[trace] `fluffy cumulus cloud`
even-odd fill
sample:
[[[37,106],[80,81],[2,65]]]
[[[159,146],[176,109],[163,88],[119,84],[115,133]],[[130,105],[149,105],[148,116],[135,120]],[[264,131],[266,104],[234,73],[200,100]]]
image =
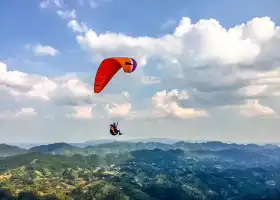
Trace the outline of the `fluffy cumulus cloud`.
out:
[[[135,73],[127,74],[120,72],[116,76],[102,93],[97,95],[93,93],[93,83],[75,74],[68,74],[57,77],[49,77],[17,71],[10,71],[5,63],[0,63],[0,90],[15,99],[16,102],[24,101],[29,103],[24,104],[19,112],[7,112],[6,116],[22,116],[26,115],[35,116],[37,112],[39,117],[39,105],[47,105],[63,113],[63,117],[74,119],[88,119],[93,122],[97,117],[120,118],[135,120],[171,118],[186,122],[194,118],[198,118],[202,120],[210,120],[212,111],[218,111],[225,110],[231,114],[235,113],[249,119],[263,117],[278,117],[277,108],[266,103],[266,99],[279,98],[280,92],[280,50],[280,30],[269,17],[255,18],[245,23],[226,29],[216,19],[202,19],[195,23],[184,16],[172,33],[159,37],[131,36],[120,33],[107,32],[99,34],[78,18],[76,11],[69,8],[65,9],[63,2],[58,0],[47,0],[41,2],[41,7],[44,8],[53,6],[58,16],[62,18],[75,37],[82,50],[91,56],[93,62],[98,63],[105,57],[120,56],[134,57],[139,65]],[[40,45],[36,46],[28,46],[37,55],[47,55],[54,56],[59,52],[54,47]],[[47,113],[49,117],[53,113]]]
[[[192,108],[186,108],[179,106],[178,102],[183,101],[189,99],[189,96],[186,91],[184,91],[172,90],[168,92],[165,90],[164,91],[158,92],[152,97],[152,101],[154,109],[154,114],[160,117],[164,117],[169,115],[184,119],[189,118],[206,116],[208,115],[206,111],[202,110],[196,110]]]
[[[122,116],[122,117],[126,116],[130,113],[132,106],[130,103],[126,103],[120,104],[113,103],[111,104],[106,104],[106,106],[105,107],[108,112],[109,115],[114,117],[118,116]]]
[[[58,11],[56,12],[58,16],[62,17],[64,19],[75,19],[76,17],[76,11],[75,10],[67,11],[69,10],[64,11],[60,10],[56,10]]]
[[[34,55],[39,56],[56,56],[59,52],[58,50],[53,47],[52,47],[48,45],[43,45],[39,44],[37,45],[33,45],[27,44],[25,47],[28,49],[32,50],[34,54]]]
[[[278,63],[280,56],[278,49],[280,34],[279,29],[269,17],[255,18],[248,22],[228,29],[223,28],[215,19],[201,20],[192,25],[190,18],[183,18],[178,24],[173,33],[156,38],[150,37],[133,37],[120,33],[110,33],[98,34],[84,23],[76,19],[76,13],[59,9],[56,14],[68,20],[68,26],[76,35],[77,42],[81,45],[81,48],[87,51],[92,55],[93,61],[109,56],[120,55],[135,57],[138,62],[139,66],[133,81],[126,76],[126,81],[121,82],[120,88],[130,89],[126,85],[139,88],[146,85],[154,86],[154,94],[150,97],[148,109],[152,110],[153,115],[160,117],[169,116],[186,119],[188,118],[209,116],[208,108],[220,107],[239,110],[241,115],[250,116],[257,116],[263,108],[267,108],[266,113],[278,114],[270,108],[261,105],[257,99],[279,95],[280,76]],[[24,96],[48,101],[52,100],[59,104],[78,105],[93,103],[92,86],[80,80],[74,76],[48,78],[25,74],[21,72],[10,72],[4,69],[3,73],[10,77],[16,77],[20,78],[7,78],[3,81],[10,82],[2,88],[10,87],[10,93],[15,96]],[[112,103],[102,99],[106,103],[104,108],[110,116],[125,116],[132,115],[137,116],[132,108],[136,101]],[[49,55],[55,55],[56,51],[39,45],[36,49],[38,53],[53,52]],[[151,69],[158,70],[160,76],[145,75],[144,71]],[[128,93],[133,93],[132,88]],[[126,84],[131,80],[131,84]]]
[[[73,107],[74,113],[70,115],[66,115],[71,118],[86,119],[91,119],[93,118],[92,107],[93,106],[75,106]]]
[[[201,20],[194,24],[192,24],[190,19],[184,17],[179,23],[172,34],[162,36],[157,38],[149,37],[133,37],[120,33],[110,33],[98,34],[93,30],[75,20],[70,22],[73,26],[69,26],[77,35],[76,39],[83,49],[88,51],[93,57],[93,59],[99,59],[114,55],[124,55],[134,57],[137,59],[139,66],[138,70],[147,69],[159,70],[161,77],[155,77],[142,74],[141,81],[142,84],[156,84],[161,83],[159,88],[163,90],[167,88],[172,89],[187,89],[193,100],[202,110],[208,107],[230,106],[241,109],[242,105],[247,106],[250,99],[255,100],[254,102],[260,98],[266,98],[279,95],[279,64],[280,54],[278,49],[280,42],[280,33],[279,29],[269,17],[255,18],[247,22],[228,29],[223,28],[217,20],[213,19]],[[182,108],[175,102],[165,104],[156,107],[166,113],[176,116],[206,116],[206,111],[197,112],[189,108]],[[154,107],[160,100],[156,100],[161,92],[155,91],[156,93],[152,100]],[[259,103],[255,103],[251,109],[259,110]],[[153,59],[157,60],[155,65]]]
[[[51,78],[34,74],[28,74],[23,72],[17,71],[9,71],[6,64],[0,62],[0,89],[7,91],[11,95],[15,97],[33,99],[33,100],[48,101],[56,102],[56,103],[64,105],[74,105],[87,104],[91,103],[92,91],[91,85],[82,81],[75,75],[67,75],[59,77],[55,77]]]
[[[88,30],[87,26],[83,23],[79,23],[75,20],[71,20],[70,22],[69,20],[68,27],[71,28],[74,32],[79,33],[83,33],[87,31]]]
[[[40,4],[40,8],[44,8],[55,7],[62,8],[64,4],[63,5],[63,0],[41,0],[39,6]]]
[[[37,116],[37,113],[35,109],[33,108],[21,108],[21,109],[14,111],[5,111],[1,113],[0,114],[0,118],[3,119],[14,119],[18,118],[25,119],[31,118]]]
[[[0,91],[12,96],[17,102],[30,101],[39,103],[43,105],[51,105],[55,107],[67,107],[71,114],[65,114],[65,117],[85,119],[93,119],[93,107],[98,107],[107,112],[108,116],[121,116],[123,117],[129,113],[131,109],[131,104],[126,104],[130,97],[128,92],[124,90],[121,94],[94,95],[93,90],[93,85],[82,80],[74,74],[70,74],[56,77],[49,77],[33,74],[29,74],[18,71],[9,71],[7,65],[1,62],[0,63]],[[33,110],[27,109],[23,109],[15,116],[21,116],[21,113],[34,113]],[[4,115],[12,115],[5,112]],[[98,118],[98,113],[94,116]],[[49,117],[52,113],[48,113]]]
[[[266,106],[261,105],[258,100],[248,100],[247,104],[240,106],[240,113],[243,115],[250,117],[255,117],[276,116],[276,112],[274,111],[270,108]]]

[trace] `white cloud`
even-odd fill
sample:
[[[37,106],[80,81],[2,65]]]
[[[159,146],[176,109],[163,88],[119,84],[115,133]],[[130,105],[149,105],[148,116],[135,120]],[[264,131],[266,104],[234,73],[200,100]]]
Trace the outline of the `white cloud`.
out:
[[[87,119],[91,119],[93,118],[92,107],[93,106],[76,106],[74,107],[73,108],[73,109],[75,113],[70,115],[66,115],[71,118]]]
[[[87,32],[88,29],[86,25],[82,23],[80,25],[76,20],[72,20],[68,23],[68,27],[72,29],[74,31],[72,32],[79,33],[83,33]]]
[[[258,100],[249,100],[248,99],[247,104],[240,106],[239,110],[240,114],[241,114],[248,117],[258,117],[273,116],[277,116],[277,113],[273,110],[270,108],[266,106],[261,105]]]
[[[184,108],[179,106],[177,102],[189,99],[189,96],[186,91],[179,91],[174,89],[168,92],[166,90],[159,92],[158,92],[152,97],[152,101],[154,109],[154,113],[159,117],[172,116],[185,119],[186,118],[201,117],[208,116],[207,112],[203,110],[196,110],[192,108]]]
[[[129,115],[132,107],[133,106],[129,103],[118,104],[116,103],[112,103],[110,104],[106,104],[105,107],[109,115],[109,116],[116,117],[120,117],[118,116],[124,117]]]
[[[25,97],[31,99],[35,99],[43,101],[52,101],[64,105],[72,105],[87,104],[91,103],[92,91],[92,86],[78,79],[77,75],[68,75],[60,77],[50,78],[43,76],[33,74],[29,74],[17,71],[8,71],[5,64],[0,62],[0,89],[7,91],[12,95],[20,98]]]
[[[280,63],[280,30],[269,17],[255,18],[245,23],[228,28],[224,28],[216,19],[203,19],[193,24],[189,18],[183,18],[171,34],[167,34],[160,37],[143,36],[139,37],[118,33],[111,32],[99,33],[95,30],[88,27],[88,23],[82,21],[61,1],[49,0],[45,2],[45,7],[54,7],[58,15],[66,19],[68,27],[76,34],[76,39],[81,48],[89,53],[97,67],[102,58],[114,56],[127,56],[135,58],[139,64],[137,70],[131,74],[118,73],[114,79],[102,93],[97,95],[93,93],[92,73],[91,80],[84,81],[76,75],[67,75],[59,77],[49,77],[17,71],[8,70],[6,64],[0,63],[0,86],[1,94],[9,92],[9,97],[15,97],[17,106],[24,108],[33,107],[44,116],[58,116],[53,113],[58,112],[65,117],[70,110],[74,113],[67,117],[88,119],[95,118],[91,121],[76,120],[80,123],[94,122],[99,116],[118,117],[129,119],[141,119],[126,124],[125,128],[134,123],[138,126],[144,121],[143,128],[149,123],[153,124],[157,122],[156,118],[167,117],[166,124],[155,128],[169,129],[167,124],[171,121],[169,130],[174,130],[174,126],[178,127],[178,132],[186,133],[182,127],[188,124],[189,132],[205,132],[213,126],[213,118],[220,107],[230,108],[230,114],[236,112],[247,117],[278,116],[276,109],[278,105],[271,105],[279,99],[280,89],[280,75],[279,71]],[[217,131],[229,131],[225,120],[236,116],[225,116],[221,115],[218,120],[220,124]],[[175,117],[183,119],[196,118],[200,124],[200,117],[207,117],[203,119],[203,126],[192,127],[193,120],[174,120]],[[145,132],[149,132],[152,128],[148,127]],[[83,1],[84,5],[89,6],[88,2]],[[255,123],[258,119],[249,120]],[[72,128],[77,125],[73,121]],[[171,131],[161,131],[165,134]],[[94,111],[91,110],[95,103]],[[265,124],[269,120],[263,120]],[[246,122],[246,126],[252,127]]]
[[[68,75],[50,78],[43,76],[33,74],[29,74],[17,71],[9,71],[6,64],[0,62],[0,91],[4,91],[7,92],[19,102],[34,100],[43,104],[49,104],[53,106],[65,106],[74,110],[75,113],[67,116],[73,118],[85,118],[89,119],[92,118],[92,106],[100,109],[104,108],[110,117],[128,117],[131,113],[131,103],[121,103],[124,101],[130,100],[130,96],[128,92],[124,90],[121,94],[117,94],[105,95],[107,94],[94,95],[92,85],[84,82],[75,75]],[[96,117],[98,118],[100,113],[96,113]],[[54,113],[49,113],[46,115],[51,115]],[[118,102],[116,103],[110,103],[112,102]],[[59,112],[63,110],[58,110]]]
[[[76,17],[76,11],[75,10],[67,11],[69,10],[66,11],[58,10],[56,11],[57,15],[59,15],[61,18],[66,19],[75,19]]]
[[[13,111],[8,111],[1,113],[0,114],[0,118],[2,119],[6,119],[23,118],[28,118],[37,116],[37,113],[35,109],[33,108],[21,108],[20,110],[12,112]]]
[[[39,44],[35,46],[33,46],[29,44],[25,46],[28,49],[32,49],[32,51],[33,51],[35,55],[40,56],[54,56],[58,54],[59,52],[58,50],[53,47],[52,47],[48,45],[43,45]]]
[[[279,92],[279,87],[274,85],[280,80],[280,74],[275,71],[275,66],[274,62],[280,59],[280,53],[276,55],[277,50],[275,44],[280,44],[280,33],[274,23],[267,17],[255,18],[245,24],[238,25],[227,30],[220,25],[218,21],[213,19],[207,20],[200,20],[196,24],[192,24],[190,18],[182,18],[174,33],[157,38],[147,37],[133,37],[118,33],[109,33],[99,34],[83,25],[86,28],[82,28],[82,24],[73,19],[69,25],[73,31],[77,33],[77,41],[81,46],[92,54],[94,59],[100,59],[108,56],[120,55],[131,56],[135,57],[138,62],[139,66],[151,67],[160,65],[161,72],[165,72],[162,77],[156,77],[143,75],[140,81],[144,84],[156,84],[161,83],[162,88],[171,88],[177,87],[189,89],[189,93],[193,96],[198,105],[210,107],[208,105],[222,106],[239,104],[240,106],[247,105],[247,99],[257,99],[262,96],[277,95]],[[179,117],[187,118],[191,116],[206,116],[207,112],[202,109],[198,111],[192,108],[183,108],[178,105],[178,102],[173,100],[165,104],[161,104],[157,93],[153,98],[153,104],[156,109],[157,114],[164,115],[171,115]],[[157,58],[157,64],[150,64],[149,58]],[[267,64],[261,63],[265,58],[269,59]],[[259,30],[259,27],[266,27],[265,30]],[[163,99],[169,99],[166,97],[160,97]],[[271,58],[272,53],[274,55],[272,60]]]
[[[243,96],[253,97],[255,96],[257,97],[262,94],[267,90],[268,86],[269,85],[251,85],[244,87],[239,90],[240,94]]]
[[[7,72],[7,65],[5,63],[1,62],[0,63],[0,73],[4,73]]]
[[[279,88],[280,80],[280,74],[279,69],[275,68],[267,72],[256,72],[252,73],[249,77],[242,79],[245,80],[249,80],[249,84],[239,89],[238,90],[238,94],[243,97],[251,97],[249,98],[255,97],[256,99],[259,97],[266,97],[273,96],[278,93],[280,92],[280,86]],[[245,73],[241,74],[244,76]]]
[[[39,6],[40,4],[40,8],[47,8],[51,6],[56,6],[54,7],[62,8],[63,6],[63,0],[41,0]]]
[[[146,63],[148,57],[156,56],[162,59],[178,60],[181,64],[187,64],[186,67],[204,65],[213,63],[220,64],[246,64],[254,62],[260,56],[264,53],[265,48],[264,43],[270,43],[271,39],[277,40],[277,30],[274,23],[267,17],[262,18],[255,18],[246,24],[239,25],[227,30],[220,25],[219,22],[213,19],[207,20],[201,20],[195,24],[191,24],[190,18],[183,18],[178,26],[175,30],[173,35],[166,35],[160,38],[142,37],[135,38],[119,33],[96,34],[93,30],[89,30],[83,35],[78,36],[77,39],[80,44],[90,49],[103,54],[119,51],[136,55],[141,59],[143,63]],[[255,27],[265,27],[266,31],[260,31]],[[266,48],[271,53],[273,49]]]
[[[280,58],[280,54],[278,50],[280,43],[280,33],[279,29],[269,17],[258,18],[257,17],[246,23],[227,29],[223,28],[218,21],[213,19],[205,20],[201,20],[192,25],[190,18],[182,18],[174,33],[157,38],[151,37],[133,37],[120,33],[109,33],[97,34],[94,30],[79,28],[74,29],[77,34],[77,42],[93,56],[93,60],[100,60],[105,57],[117,55],[135,57],[139,65],[137,71],[142,71],[141,66],[145,66],[148,70],[159,70],[162,75],[158,77],[146,76],[144,72],[140,81],[144,84],[151,84],[160,83],[161,89],[172,88],[184,88],[189,89],[189,92],[201,106],[223,106],[233,104],[244,104],[247,98],[258,98],[262,96],[278,95],[279,91],[278,83],[280,79],[280,75],[276,69],[279,65]],[[77,21],[75,21],[77,27],[82,26]],[[263,27],[262,31],[257,27]]]
[[[224,29],[219,23],[219,22],[213,19],[209,20],[201,20],[195,24],[191,24],[190,19],[184,17],[172,35],[168,35],[158,38],[144,37],[134,38],[123,34],[109,33],[97,35],[93,30],[88,30],[84,35],[80,35],[77,39],[80,44],[90,49],[94,50],[94,52],[111,53],[118,51],[135,55],[144,63],[146,63],[148,57],[155,56],[159,57],[162,59],[177,59],[180,63],[185,64],[189,67],[209,64],[213,62],[217,64],[246,64],[254,62],[257,57],[262,53],[262,43],[272,38],[276,32],[274,25],[268,17],[261,20],[257,18],[253,19],[252,22],[257,23],[261,26],[273,31],[264,32],[260,35],[253,34],[256,29],[251,29],[252,35],[247,35],[248,29],[251,25],[250,21],[247,25],[240,25],[228,30]]]
[[[77,36],[77,42],[92,55],[94,60],[99,60],[104,57],[117,55],[135,57],[138,63],[137,75],[132,79],[139,78],[138,82],[132,82],[136,84],[146,84],[157,88],[158,92],[152,97],[152,104],[154,112],[159,116],[170,116],[182,118],[188,118],[204,116],[209,116],[205,107],[238,105],[245,109],[248,104],[248,99],[253,99],[253,106],[257,107],[258,98],[279,94],[280,73],[276,70],[276,63],[280,58],[280,54],[275,44],[280,44],[280,32],[269,17],[255,18],[248,22],[228,29],[223,28],[217,20],[212,19],[199,21],[192,25],[190,18],[183,18],[172,34],[165,35],[161,37],[133,37],[119,33],[109,33],[98,34],[93,30],[88,28],[86,24],[75,19],[76,15],[74,11],[66,11],[58,10],[57,14],[70,20],[67,25]],[[6,77],[2,88],[10,88],[10,93],[15,96],[24,96],[63,104],[74,105],[89,104],[93,102],[92,85],[80,81],[76,76],[53,78],[41,77],[18,72],[7,72],[1,68]],[[105,108],[110,116],[125,116],[132,115],[132,102],[125,102],[111,103],[103,99],[106,104]],[[156,77],[145,75],[141,67],[159,71],[160,75]],[[46,49],[41,46],[35,50],[40,53],[50,52],[50,48]],[[187,103],[194,100],[200,109],[196,110]],[[130,91],[121,94],[130,100]],[[128,85],[132,84],[131,80],[127,79],[123,84]],[[181,88],[177,90],[167,91],[173,88]],[[52,51],[51,55],[55,55],[57,51]],[[263,60],[268,61],[263,64]],[[264,29],[257,28],[262,26]]]

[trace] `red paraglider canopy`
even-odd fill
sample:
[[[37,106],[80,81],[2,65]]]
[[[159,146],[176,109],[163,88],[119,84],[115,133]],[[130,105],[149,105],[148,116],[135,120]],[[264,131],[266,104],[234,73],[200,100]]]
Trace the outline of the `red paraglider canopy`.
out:
[[[94,88],[94,93],[99,93],[106,87],[113,77],[119,70],[119,69],[123,68],[124,72],[127,73],[131,73],[136,69],[137,65],[136,61],[132,58],[123,57],[119,58],[108,58],[102,61],[99,67],[95,77]]]

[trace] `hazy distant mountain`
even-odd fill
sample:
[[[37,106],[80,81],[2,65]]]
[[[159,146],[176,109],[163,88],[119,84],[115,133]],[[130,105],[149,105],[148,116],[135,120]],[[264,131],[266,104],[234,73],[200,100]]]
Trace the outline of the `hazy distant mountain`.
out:
[[[18,148],[20,147],[4,144],[0,144],[0,157],[2,157],[14,155],[21,154],[27,152],[27,150],[26,149]]]
[[[54,144],[42,145],[30,148],[28,151],[29,152],[37,152],[44,153],[61,154],[68,154],[72,155],[74,153],[79,152],[80,148],[74,146],[66,143],[52,143]]]
[[[121,141],[103,140],[89,141],[85,143],[77,144],[58,143],[43,145],[36,146],[29,149],[29,152],[36,152],[57,154],[66,155],[70,155],[78,154],[85,155],[98,154],[102,155],[110,153],[122,153],[131,151],[149,149],[147,150],[158,149],[164,150],[175,149],[180,149],[184,151],[192,151],[190,152],[198,151],[206,153],[208,151],[220,151],[230,149],[255,151],[254,152],[260,151],[264,152],[266,150],[276,155],[280,147],[273,145],[268,145],[262,146],[254,144],[234,144],[236,143],[228,144],[224,143],[215,141],[210,142],[196,143],[180,141],[175,143],[175,140],[171,140],[162,138],[163,139],[153,138],[155,139],[139,140],[142,142],[132,141]],[[161,140],[163,142],[157,142]],[[274,149],[278,149],[278,150],[274,151]]]
[[[99,140],[93,140],[87,141],[83,143],[68,143],[70,144],[77,147],[83,148],[88,146],[92,146],[100,144],[109,143],[116,141],[117,140],[109,139],[101,139]]]
[[[83,148],[89,146],[93,146],[101,144],[116,142],[120,142],[135,143],[140,142],[144,143],[153,142],[157,142],[166,144],[185,143],[189,146],[195,147],[199,148],[203,146],[208,146],[209,148],[212,144],[212,146],[216,146],[218,148],[237,148],[242,146],[246,146],[251,148],[255,147],[259,148],[259,145],[255,144],[238,144],[225,142],[207,141],[185,141],[169,138],[156,138],[138,139],[122,140],[118,140],[118,138],[114,139],[104,139],[92,140],[84,142],[78,143],[67,143],[69,144],[76,147]],[[8,145],[15,146],[26,149],[30,149],[30,148],[43,145],[48,145],[45,143],[8,143]],[[272,143],[270,144],[263,144],[261,145],[267,148],[278,148],[280,143]]]
[[[27,149],[29,149],[36,146],[42,145],[46,145],[48,143],[31,143],[26,142],[22,143],[5,143],[12,146],[16,146],[20,148]]]
[[[93,146],[101,144],[105,144],[109,143],[118,142],[135,143],[140,142],[145,143],[152,142],[156,142],[168,144],[172,144],[177,142],[181,140],[176,140],[165,138],[149,138],[147,139],[137,139],[123,140],[111,139],[107,139],[93,140],[87,141],[83,143],[68,143],[70,144],[77,147],[83,148],[89,146]]]
[[[180,140],[173,139],[167,138],[149,138],[145,139],[140,139],[130,140],[130,142],[141,142],[145,143],[150,142],[157,142],[167,144],[173,144],[180,141]]]
[[[279,148],[279,146],[274,144],[265,144],[264,147],[270,149]]]
[[[271,164],[276,165],[280,159],[280,148],[275,145],[262,145],[262,146],[254,144],[228,144],[216,141],[199,143],[186,142],[182,141],[176,142],[172,140],[161,138],[151,138],[153,139],[139,140],[142,142],[122,141],[103,140],[89,141],[86,143],[78,145],[74,145],[65,143],[58,143],[36,146],[29,149],[28,152],[37,152],[49,154],[58,154],[68,156],[78,154],[86,156],[94,154],[104,156],[111,153],[118,154],[139,150],[151,150],[155,149],[168,150],[174,150],[179,149],[185,151],[187,155],[197,159],[223,159],[229,162],[240,162],[250,164],[250,165],[262,159],[263,165],[267,163],[271,160]],[[27,152],[27,150],[12,146],[2,144],[2,151],[0,148],[0,157],[11,155],[14,155]],[[163,142],[151,142],[159,140]]]
[[[120,142],[135,143],[140,142],[145,143],[152,142],[156,142],[168,144],[173,144],[180,141],[180,140],[171,139],[167,138],[148,138],[146,139],[133,139],[127,140],[109,139],[105,139],[93,140],[87,141],[83,143],[68,143],[70,144],[77,147],[83,148],[89,146],[93,146],[101,144],[111,143],[116,142]]]

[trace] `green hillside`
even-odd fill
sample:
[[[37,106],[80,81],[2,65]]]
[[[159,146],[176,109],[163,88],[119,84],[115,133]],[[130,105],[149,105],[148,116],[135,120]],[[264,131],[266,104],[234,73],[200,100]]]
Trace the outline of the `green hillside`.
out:
[[[14,155],[21,154],[27,152],[27,151],[28,150],[24,149],[18,147],[5,144],[0,144],[0,157],[2,157]]]
[[[192,144],[187,147],[188,143],[181,143],[175,148],[178,144],[144,143],[126,143],[114,142],[83,148],[78,148],[62,143],[46,146],[39,146],[30,150],[35,152],[29,152],[22,154],[0,158],[0,199],[47,199],[88,199],[105,200],[109,199],[164,200],[174,199],[179,200],[191,199],[196,200],[238,199],[242,200],[265,199],[280,199],[280,160],[279,147],[270,148],[258,146],[240,146],[216,143],[206,144]],[[72,155],[63,153],[66,148],[80,153]],[[92,154],[88,152],[99,152],[103,153]],[[197,146],[202,147],[197,150]]]

